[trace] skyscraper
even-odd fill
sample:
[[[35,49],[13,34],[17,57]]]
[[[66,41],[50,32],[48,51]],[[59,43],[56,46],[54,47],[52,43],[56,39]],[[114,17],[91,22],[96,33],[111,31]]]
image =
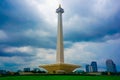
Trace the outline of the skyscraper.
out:
[[[86,72],[93,72],[92,66],[87,64],[86,67]]]
[[[107,72],[117,72],[115,63],[110,59],[106,60],[106,62]]]
[[[98,72],[97,66],[97,62],[93,61],[92,63],[91,61],[91,64],[93,72]]]
[[[85,68],[87,73],[88,71],[89,73],[89,65],[87,64]]]
[[[86,67],[86,72],[98,72],[97,66],[97,62],[93,61],[92,60],[91,65],[87,64]]]

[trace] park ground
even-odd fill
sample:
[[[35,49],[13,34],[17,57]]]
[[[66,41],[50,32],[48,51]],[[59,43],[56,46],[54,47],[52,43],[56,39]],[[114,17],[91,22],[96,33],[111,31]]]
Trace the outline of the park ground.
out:
[[[36,76],[10,76],[0,77],[0,80],[120,80],[120,76],[80,76],[76,75],[78,76],[74,75],[46,75],[48,76],[44,75],[38,75]]]

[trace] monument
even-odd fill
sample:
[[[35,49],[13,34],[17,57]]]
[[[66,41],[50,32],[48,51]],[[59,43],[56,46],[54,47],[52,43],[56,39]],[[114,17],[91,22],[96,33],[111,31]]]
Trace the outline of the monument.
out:
[[[56,59],[56,63],[54,64],[40,65],[39,67],[46,69],[48,72],[48,73],[52,74],[63,73],[70,73],[75,69],[81,67],[78,65],[64,63],[64,50],[63,41],[63,37],[62,22],[62,14],[64,13],[64,9],[61,8],[61,5],[59,5],[59,7],[56,11],[57,14],[58,12],[58,26],[57,41],[57,50]]]

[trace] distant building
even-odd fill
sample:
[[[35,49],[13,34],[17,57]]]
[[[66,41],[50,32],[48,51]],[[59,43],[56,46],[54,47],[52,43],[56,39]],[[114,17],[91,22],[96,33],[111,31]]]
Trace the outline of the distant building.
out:
[[[30,72],[30,68],[24,68],[24,72]]]
[[[91,65],[89,65],[89,72],[93,72],[93,69]]]
[[[97,66],[97,62],[93,61],[92,63],[91,61],[91,64],[93,72],[98,72]]]
[[[86,68],[86,72],[89,72],[89,65],[87,63]]]
[[[106,62],[107,72],[117,72],[115,63],[110,59],[106,60]]]
[[[92,61],[90,66],[88,63],[86,66],[86,72],[98,72],[97,63],[98,62]]]
[[[87,64],[86,67],[86,72],[93,72],[92,66]]]

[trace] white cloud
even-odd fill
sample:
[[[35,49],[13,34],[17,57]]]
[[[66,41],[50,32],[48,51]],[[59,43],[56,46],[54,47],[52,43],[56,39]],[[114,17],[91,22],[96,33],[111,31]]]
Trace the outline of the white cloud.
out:
[[[85,64],[89,64],[93,61],[97,61],[98,67],[99,70],[104,69],[104,71],[106,67],[105,62],[108,59],[112,59],[119,67],[119,59],[118,61],[120,54],[120,52],[118,48],[120,47],[120,43],[119,41],[120,39],[115,39],[117,40],[109,40],[106,42],[99,42],[101,43],[95,42],[97,43],[93,42],[79,42],[73,43],[73,45],[71,47],[67,48],[65,48],[65,59],[66,61],[64,62],[69,63],[73,63],[77,64],[82,65],[83,69],[85,65]]]
[[[22,47],[12,47],[4,48],[3,51],[6,52],[10,54],[11,52],[11,54],[14,53],[20,53],[18,54],[22,53],[27,54],[31,54],[29,55],[33,54],[33,58],[37,59],[35,60],[39,59],[40,61],[38,62],[42,62],[42,63],[46,61],[46,63],[51,62],[49,63],[55,62],[55,52],[57,52],[53,49],[37,48],[29,46],[24,46]],[[27,57],[26,55],[25,57]],[[8,59],[8,61],[9,61],[9,60]]]
[[[119,10],[119,2],[117,2],[114,0],[89,0],[91,1],[87,0],[79,0],[69,1],[69,2],[66,0],[67,1],[63,1],[64,6],[65,4],[65,9],[66,13],[63,15],[65,15],[64,19],[64,23],[66,28],[65,27],[66,31],[64,32],[68,32],[74,30],[79,32],[81,32],[77,30],[86,31],[87,33],[86,29],[90,28],[90,30],[89,31],[93,29],[95,26],[92,25],[95,24],[93,25],[98,25],[103,24],[103,21],[107,21],[109,19],[114,18],[114,17]],[[98,29],[99,26],[96,26]],[[107,27],[109,26],[105,26],[103,27]]]
[[[119,39],[120,37],[120,33],[118,33],[111,35],[107,35],[103,37],[103,40],[112,40]]]
[[[34,0],[28,1],[30,0],[25,0],[25,4],[30,8],[35,11],[38,15],[39,18],[39,16],[42,17],[43,21],[44,20],[48,23],[52,25],[55,25],[57,20],[56,15],[57,17],[57,15],[55,11],[58,6],[58,1],[56,0],[51,0],[53,1],[47,0],[42,1],[40,0]],[[52,21],[52,22],[51,23],[51,21]]]
[[[29,53],[33,51],[32,47],[28,46],[25,46],[21,47],[9,47],[4,49],[3,51],[9,53],[14,53],[18,52],[25,53]]]
[[[78,31],[76,32],[84,32],[90,34],[88,30],[86,30],[91,28],[89,25],[96,23],[98,23],[98,22],[95,18],[89,17],[80,16],[79,14],[74,14],[76,15],[71,16],[68,20],[64,22],[64,24],[65,28],[64,26],[65,32],[64,30],[65,33],[69,31],[70,32],[74,30],[76,31],[74,32]]]
[[[0,30],[0,40],[4,40],[8,38],[7,34],[4,32],[6,31]]]
[[[21,53],[28,54],[28,56],[23,56],[25,57],[21,56],[6,57],[3,57],[5,56],[0,57],[1,64],[0,65],[5,65],[6,63],[9,64],[13,64],[13,65],[15,68],[16,66],[14,66],[14,64],[17,64],[18,65],[17,68],[18,69],[23,69],[25,67],[30,67],[32,68],[37,67],[42,64],[56,63],[55,62],[56,57],[55,59],[56,54],[55,56],[56,50],[52,49],[38,48],[33,47],[29,46],[24,46],[22,47],[9,47],[4,49],[3,51],[9,53],[9,54],[16,53],[20,54]],[[9,69],[11,68],[8,68],[8,66],[3,66],[1,67],[6,67]],[[33,56],[29,56],[30,53],[30,55],[32,54]]]
[[[42,61],[43,64],[44,62],[47,63],[51,63],[55,62],[55,55],[56,51],[53,49],[49,49],[39,48],[35,50],[37,50],[37,52],[36,57],[39,58],[43,59],[43,63]]]
[[[25,30],[24,35],[31,37],[43,38],[44,37],[53,37],[54,35],[50,33],[54,33],[52,32],[46,31],[38,29],[36,30],[35,30],[30,29],[26,31]]]
[[[0,61],[3,61],[0,63],[13,63],[20,64],[24,63],[24,60],[20,57],[13,56],[15,57],[0,57]]]
[[[89,44],[87,43],[83,43],[79,42],[77,43],[73,43],[73,44],[70,48],[66,48],[65,51],[65,58],[67,62],[72,63],[82,64],[85,63],[90,62],[91,59],[95,60],[94,59],[96,58],[96,54],[92,52],[87,51],[85,50],[88,45],[89,47]]]
[[[101,67],[105,67],[105,63],[106,59],[113,59],[113,60],[118,66],[119,60],[117,60],[120,55],[119,56],[120,52],[119,50],[118,52],[120,45],[119,47],[120,43],[118,38],[117,40],[110,40],[106,42],[97,43],[93,42],[75,42],[77,43],[68,42],[66,42],[71,44],[72,45],[68,48],[65,48],[64,54],[65,56],[65,62],[67,63],[71,63],[75,64],[82,65],[84,69],[85,64],[90,64],[92,60],[93,61],[97,61],[98,65],[98,69],[100,67],[101,70]],[[52,49],[38,48],[27,46],[23,46],[25,47],[15,47],[4,49],[5,51],[9,52],[13,52],[13,53],[17,51],[21,52],[25,52],[30,54],[34,54],[33,56],[29,57],[25,56],[27,57],[20,57],[16,56],[12,57],[1,57],[0,59],[2,62],[3,63],[8,62],[8,63],[10,62],[18,64],[23,64],[25,68],[25,66],[31,67],[34,68],[32,67],[37,67],[42,64],[51,64],[56,62],[56,50],[54,49]],[[22,65],[21,67],[23,68]]]
[[[95,16],[101,17],[106,19],[112,17],[114,14],[115,16],[115,14],[118,10],[118,6],[119,8],[118,4],[120,4],[113,1],[115,0],[96,0],[93,7],[92,8]]]

